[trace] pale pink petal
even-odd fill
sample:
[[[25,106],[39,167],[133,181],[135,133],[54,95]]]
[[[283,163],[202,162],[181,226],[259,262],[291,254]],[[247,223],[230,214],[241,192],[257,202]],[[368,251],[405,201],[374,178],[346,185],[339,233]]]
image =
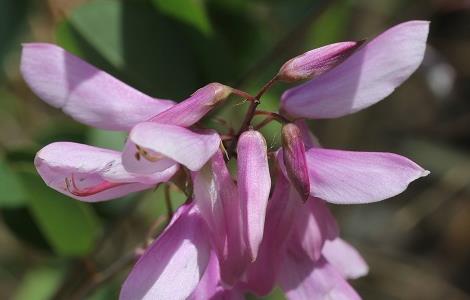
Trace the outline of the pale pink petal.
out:
[[[219,149],[220,143],[220,137],[215,131],[209,130],[194,131],[181,127],[173,125],[150,122],[143,122],[135,126],[131,131],[123,153],[123,164],[126,169],[131,172],[146,174],[163,170],[176,163],[180,163],[193,171],[199,170],[214,154]],[[140,148],[146,154],[138,154]]]
[[[325,259],[321,258],[317,261],[313,262],[307,257],[299,257],[290,255],[286,255],[279,278],[280,285],[289,300],[357,300],[361,299],[354,289],[348,283],[335,268],[328,263]]]
[[[196,91],[191,97],[179,103],[157,115],[150,120],[159,123],[176,125],[184,127],[188,127],[196,123],[230,94],[232,89],[219,83],[211,83]]]
[[[335,239],[326,241],[323,250],[323,255],[328,262],[333,266],[342,274],[344,278],[351,279],[355,279],[367,275],[369,268],[366,262],[355,248],[344,240],[340,238]]]
[[[150,174],[164,170],[173,166],[177,165],[177,162],[161,154],[146,148],[140,146],[135,144],[132,140],[128,138],[124,147],[122,154],[122,162],[124,167],[127,171],[142,174]]]
[[[192,293],[188,298],[188,300],[203,300],[212,299],[217,292],[221,289],[220,283],[219,264],[217,260],[217,256],[213,251],[210,257],[209,262],[201,279],[199,283],[195,289]]]
[[[272,197],[269,201],[266,217],[265,234],[260,247],[257,259],[250,265],[245,277],[245,287],[252,292],[260,296],[264,296],[271,292],[276,283],[279,270],[282,258],[285,254],[286,243],[289,241],[289,235],[293,226],[296,221],[298,213],[305,207],[298,195],[287,180],[282,173],[278,173]]]
[[[293,252],[300,253],[309,257],[313,261],[318,260],[322,254],[323,247],[326,241],[334,239],[338,236],[339,230],[336,222],[326,204],[323,200],[311,197],[307,201],[302,209],[297,213],[294,227],[291,235],[290,244]]]
[[[36,43],[32,44],[24,44],[21,60],[21,72],[26,82],[37,96],[52,106],[59,108],[79,122],[95,127],[112,130],[128,130],[137,123],[144,121],[167,109],[173,105],[172,101],[154,99],[136,90],[113,77],[105,72],[98,69],[55,45],[43,43]]]
[[[232,285],[237,281],[244,271],[249,261],[247,256],[241,228],[242,226],[242,220],[238,192],[236,187],[225,164],[222,152],[219,150],[213,157],[210,163],[205,166],[198,172],[193,172],[193,180],[194,202],[210,227],[216,250],[220,264],[221,276],[225,284]]]
[[[330,70],[350,56],[363,42],[358,42],[353,41],[349,42],[341,42],[332,44],[317,48],[302,54],[288,61],[283,65],[278,73],[278,78],[281,80],[290,82],[300,80],[313,78],[322,74]]]
[[[237,180],[244,226],[245,242],[248,247],[250,257],[253,261],[256,259],[259,246],[263,237],[264,225],[267,204],[270,192],[271,182],[267,157],[267,151],[266,142],[263,136],[257,131],[250,130],[243,133],[238,141],[237,150],[238,157],[237,162],[238,169]]]
[[[398,154],[374,152],[359,152],[312,148],[306,154],[311,187],[311,195],[333,203],[342,204],[348,204],[367,203],[379,201],[392,197],[404,191],[411,182],[423,176],[427,176],[429,172],[410,160]]]
[[[194,209],[190,206],[179,208],[185,211],[162,233],[139,260],[134,267],[123,285],[120,295],[120,300],[138,300],[142,299],[151,300],[157,299],[162,300],[187,299],[196,288],[208,265],[211,253],[210,248],[210,238],[204,221]]]
[[[201,280],[196,288],[188,299],[189,300],[244,300],[245,298],[242,291],[238,288],[228,289],[230,288],[225,288],[223,283],[221,283],[219,264],[217,260],[217,256],[213,253],[212,254],[209,263]]]
[[[86,145],[68,142],[56,142],[48,145],[38,152],[35,159],[35,165],[39,173],[47,185],[56,190],[62,193],[79,200],[91,202],[107,200],[120,197],[133,192],[153,187],[158,183],[167,181],[174,175],[177,170],[177,166],[168,169],[162,172],[152,174],[148,176],[130,173],[124,170],[121,163],[121,153],[116,151],[94,147]]]
[[[226,232],[223,207],[223,204],[219,194],[219,186],[216,184],[213,173],[215,170],[212,169],[210,164],[207,164],[197,172],[192,172],[193,196],[193,202],[200,212],[202,217],[204,218],[210,229],[218,254],[223,253],[226,241]]]
[[[418,67],[423,59],[429,27],[429,21],[410,21],[391,28],[360,48],[340,65],[306,83],[285,92],[282,97],[281,110],[286,115],[292,118],[335,118],[356,112],[378,102],[390,94],[410,76]]]

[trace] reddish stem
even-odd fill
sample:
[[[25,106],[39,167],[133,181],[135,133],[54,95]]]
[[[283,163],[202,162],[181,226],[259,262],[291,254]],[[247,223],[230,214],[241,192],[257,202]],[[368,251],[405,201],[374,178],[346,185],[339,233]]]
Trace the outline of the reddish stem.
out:
[[[239,130],[232,141],[228,150],[230,154],[234,153],[239,138],[242,133],[247,130],[255,114],[257,106],[260,104],[260,99],[265,92],[275,83],[279,80],[277,76],[275,76],[263,86],[260,90],[256,95],[254,101],[251,102],[247,112],[241,126]]]

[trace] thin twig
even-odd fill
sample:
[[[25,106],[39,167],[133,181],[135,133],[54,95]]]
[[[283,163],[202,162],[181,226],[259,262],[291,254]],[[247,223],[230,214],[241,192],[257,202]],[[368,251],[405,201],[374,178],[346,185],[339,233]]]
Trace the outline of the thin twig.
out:
[[[270,123],[274,120],[276,120],[272,117],[266,117],[264,120],[254,127],[255,130],[259,130]]]
[[[253,96],[244,91],[233,88],[232,89],[232,93],[241,97],[247,100],[253,102],[251,101],[256,101],[256,97]]]
[[[97,273],[84,285],[69,299],[83,299],[92,292],[96,289],[102,284],[107,282],[111,279],[122,270],[131,265],[137,258],[135,251],[132,251],[121,257],[107,268]]]
[[[279,41],[273,49],[247,72],[235,85],[238,87],[251,78],[253,74],[263,69],[279,56],[289,52],[288,49],[292,48],[296,44],[295,41],[300,40],[305,34],[307,28],[318,16],[322,14],[325,9],[335,1],[328,1],[324,0],[319,2],[313,6],[307,16],[301,21]],[[229,146],[228,151],[229,155],[234,155],[238,139],[243,132],[247,130],[250,124],[257,107],[259,105],[261,96],[279,79],[276,76],[268,82],[256,95],[254,101],[251,101],[247,112],[240,128]]]
[[[255,113],[255,115],[264,115],[272,118],[272,119],[277,121],[281,123],[289,123],[290,121],[285,118],[281,115],[277,113],[268,111],[260,110],[256,110]]]
[[[262,96],[272,85],[278,81],[278,77],[276,75],[262,87],[256,95],[255,100],[250,102],[250,105],[241,126],[239,130],[235,135],[229,147],[228,152],[230,154],[234,154],[236,146],[239,138],[242,133],[247,130],[255,114],[257,106],[260,104],[260,100]]]
[[[173,206],[171,201],[170,186],[171,185],[166,185],[165,187],[164,194],[165,202],[167,210],[167,216],[169,222],[172,219],[173,215]]]

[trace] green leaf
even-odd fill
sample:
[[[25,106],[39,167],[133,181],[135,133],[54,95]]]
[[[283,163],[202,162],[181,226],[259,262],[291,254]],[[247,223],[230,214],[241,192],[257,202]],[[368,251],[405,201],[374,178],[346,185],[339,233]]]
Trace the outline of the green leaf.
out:
[[[39,229],[28,208],[26,207],[14,208],[4,208],[0,210],[0,216],[4,224],[15,237],[15,238],[24,243],[31,249],[37,249],[45,251],[50,254],[52,251],[51,247],[42,233]],[[34,248],[29,247],[33,246]]]
[[[30,271],[26,274],[16,291],[13,300],[28,300],[32,299],[39,300],[46,300],[51,298],[58,287],[60,283],[63,276],[63,272],[61,269],[49,267],[40,267],[42,268],[37,268]]]
[[[159,13],[149,1],[129,1],[95,0],[86,3],[74,10],[66,21],[60,25],[56,32],[58,43],[88,62],[100,68],[139,90],[157,98],[181,99],[185,98],[202,85],[198,76],[197,63],[193,49],[188,41],[192,34],[204,36],[198,32],[189,31],[188,26]]]
[[[3,62],[4,55],[15,46],[20,46],[14,41],[17,39],[17,35],[24,29],[24,25],[29,4],[29,0],[18,0],[14,1],[0,1],[0,66]],[[0,74],[1,72],[4,70],[0,70]]]
[[[311,49],[328,44],[341,41],[343,37],[348,29],[347,25],[350,19],[351,13],[351,5],[349,1],[339,1],[328,8],[326,12],[321,15],[320,18],[313,23],[307,37],[307,48]]]
[[[193,26],[200,30],[204,34],[208,35],[212,34],[212,28],[206,10],[204,1],[200,0],[153,0],[153,2],[161,12],[162,12],[183,22]]]
[[[39,176],[32,171],[24,170],[21,173],[21,177],[28,192],[28,201],[30,210],[40,229],[56,253],[65,256],[78,256],[86,254],[92,249],[96,235],[100,229],[98,219],[91,207],[84,203],[69,198],[46,186]]]
[[[26,194],[21,183],[21,181],[17,174],[2,160],[0,158],[0,208],[9,207],[9,208],[23,206],[26,198]]]
[[[124,67],[124,46],[123,35],[121,34],[123,10],[123,5],[116,1],[95,1],[88,5],[84,5],[75,11],[70,18],[70,22],[78,32],[84,36],[90,44],[94,46],[98,52],[108,59],[111,64],[117,67]],[[96,26],[98,22],[102,26]]]

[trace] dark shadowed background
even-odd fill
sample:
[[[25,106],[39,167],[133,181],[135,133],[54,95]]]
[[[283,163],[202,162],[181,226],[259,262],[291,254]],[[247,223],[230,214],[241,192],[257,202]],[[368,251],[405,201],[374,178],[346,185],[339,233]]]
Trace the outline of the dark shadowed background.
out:
[[[65,197],[46,187],[33,168],[34,153],[49,142],[67,140],[120,149],[126,134],[92,129],[77,123],[39,100],[26,86],[19,73],[21,42],[49,42],[56,43],[153,97],[182,100],[198,88],[214,80],[255,93],[286,60],[305,51],[331,42],[372,37],[394,24],[411,19],[432,20],[428,50],[421,68],[390,97],[367,110],[339,119],[310,122],[311,127],[325,147],[355,150],[395,152],[409,157],[431,171],[431,175],[412,184],[406,192],[392,199],[373,204],[352,206],[331,206],[341,225],[342,235],[360,249],[370,266],[370,275],[352,282],[365,299],[470,299],[470,3],[465,0],[270,0],[136,0],[132,1],[96,0],[0,0],[0,299],[115,299],[130,267],[119,262],[134,248],[159,231],[154,221],[167,215],[163,189],[99,204],[85,204]],[[237,129],[246,105],[233,97],[217,112]],[[276,110],[281,92],[289,86],[285,84],[274,87],[263,99],[262,108]],[[274,148],[279,144],[279,125],[271,124],[264,129],[268,144]],[[171,199],[175,207],[185,199],[176,188],[171,188]],[[284,299],[279,290],[266,299]],[[215,127],[215,122],[207,121],[205,125]]]

